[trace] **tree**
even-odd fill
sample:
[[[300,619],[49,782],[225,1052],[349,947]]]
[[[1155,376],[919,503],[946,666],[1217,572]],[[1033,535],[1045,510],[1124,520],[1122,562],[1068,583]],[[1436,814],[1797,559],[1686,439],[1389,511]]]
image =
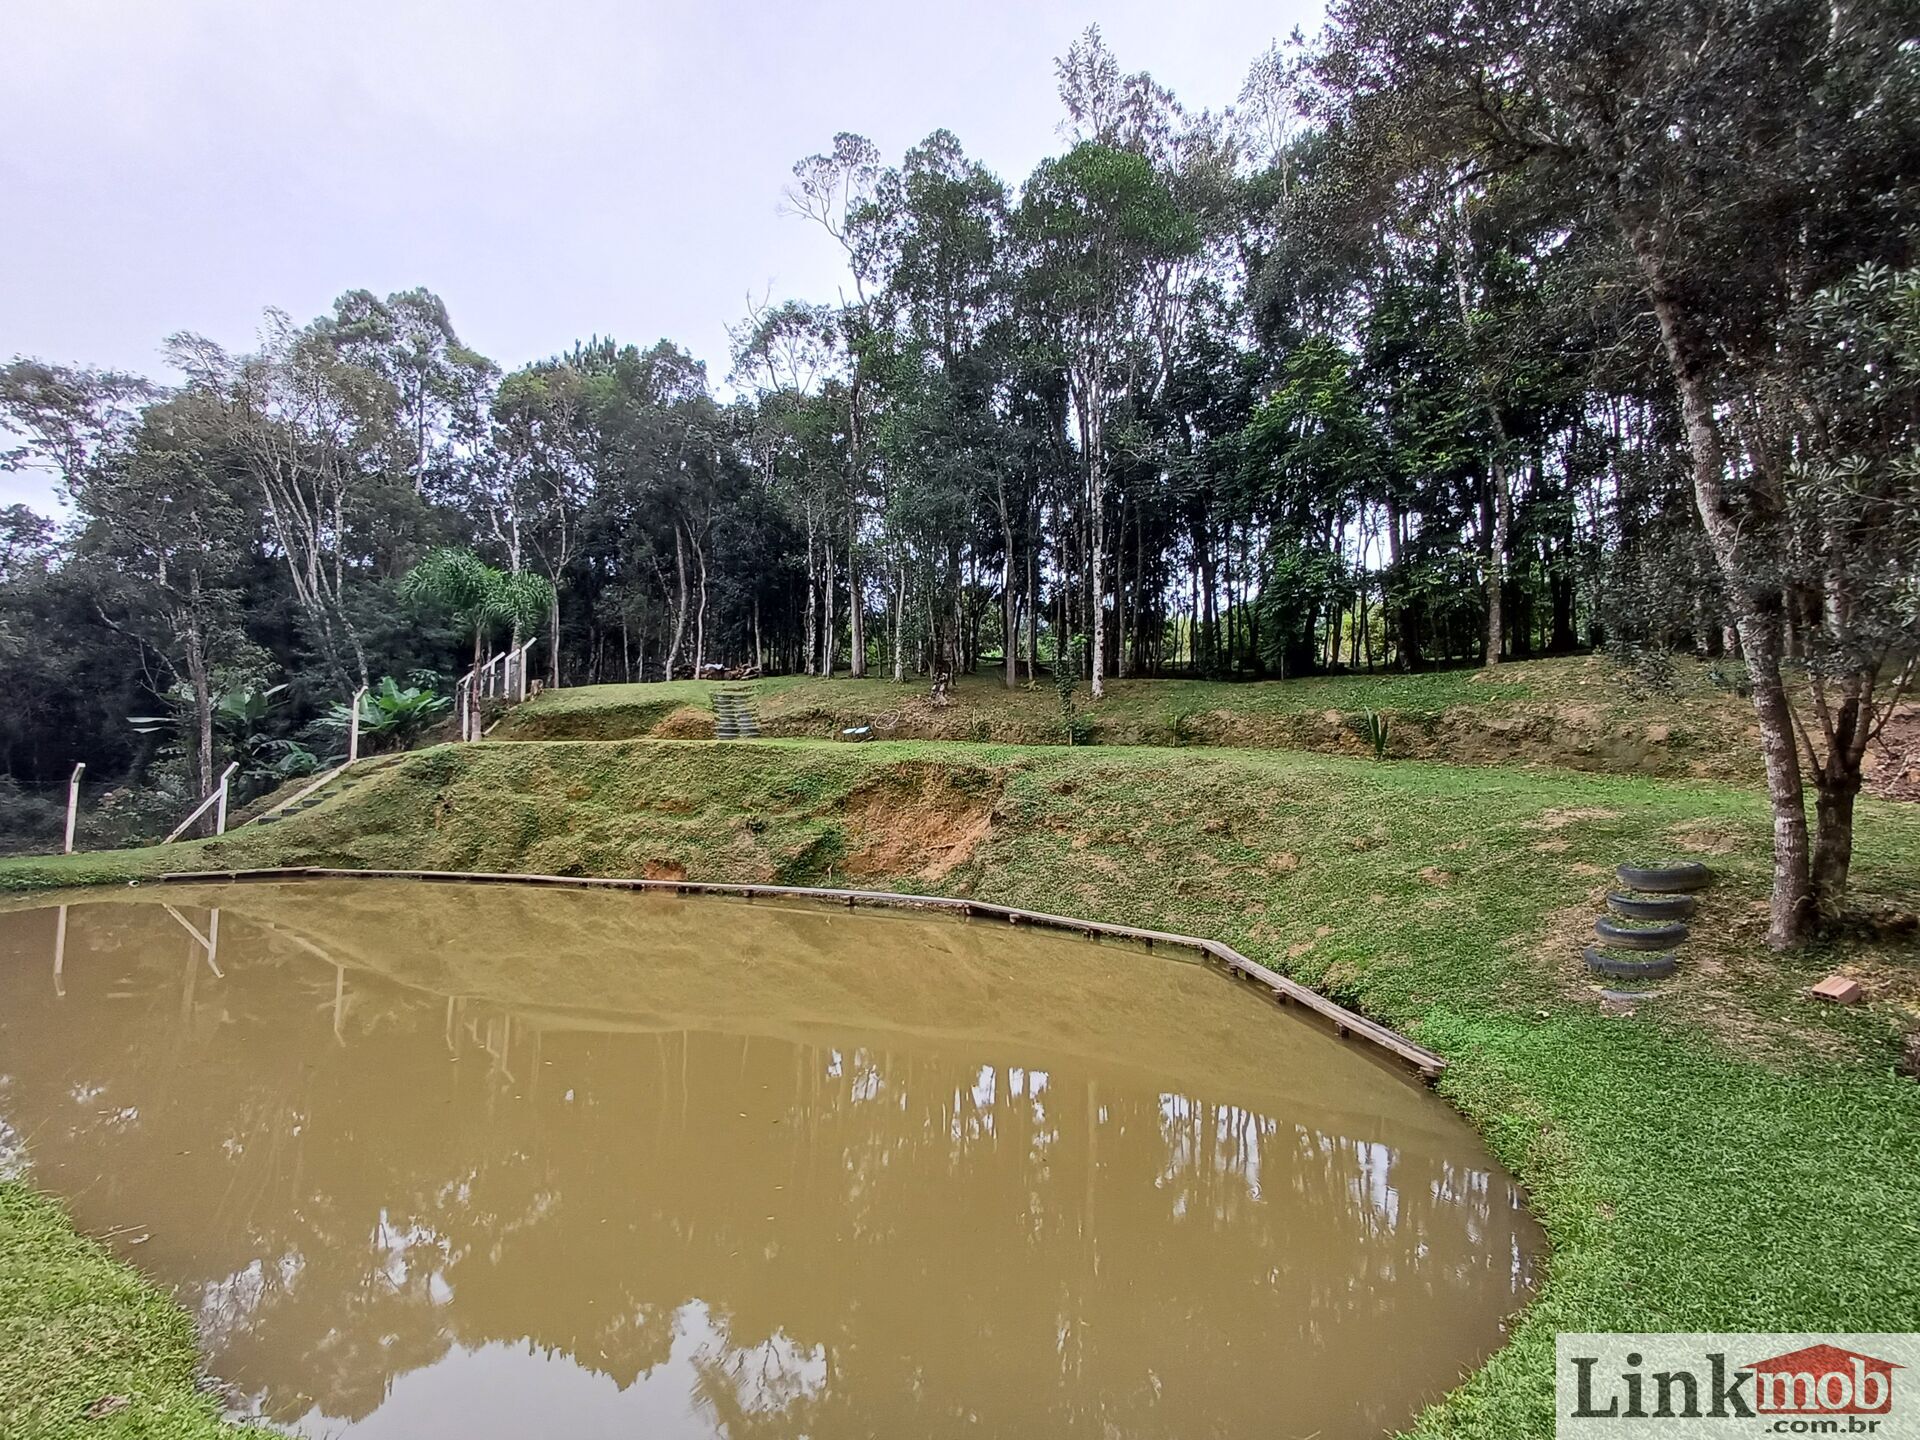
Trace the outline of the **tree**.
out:
[[[860,567],[860,547],[868,457],[868,376],[865,361],[871,346],[872,326],[866,284],[872,261],[862,237],[859,218],[868,205],[879,171],[879,153],[870,141],[856,134],[837,134],[831,152],[811,156],[794,165],[795,182],[785,193],[789,211],[818,223],[848,254],[857,299],[841,305],[834,329],[846,347],[848,363],[845,385],[838,391],[845,430],[845,473],[844,517],[849,599],[849,654],[851,679],[865,676],[865,600]],[[823,635],[822,675],[832,676],[833,626],[829,614]],[[833,589],[829,581],[825,597],[830,607]]]
[[[504,626],[516,632],[536,625],[548,614],[552,601],[552,585],[545,577],[527,572],[502,571],[486,564],[469,550],[443,546],[429,551],[403,579],[401,592],[410,599],[452,612],[461,629],[472,633],[474,677],[485,662],[492,630]],[[481,714],[478,683],[467,686],[469,715],[476,726]]]
[[[519,570],[523,562],[523,540],[545,570],[551,592],[550,609],[549,684],[561,684],[561,629],[560,596],[564,575],[579,551],[581,518],[590,496],[598,438],[588,377],[570,363],[546,362],[515,373],[502,383],[494,401],[496,445],[505,504],[490,511],[496,539],[507,542],[510,569]]]
[[[31,467],[49,469],[63,486],[70,487],[97,455],[111,445],[124,441],[137,421],[140,405],[154,395],[154,387],[143,379],[120,372],[52,365],[38,360],[18,357],[0,369],[0,427],[15,432],[24,443],[0,451],[0,466],[7,468]]]
[[[1788,471],[1802,446],[1819,443],[1777,401],[1783,341],[1800,298],[1841,281],[1861,263],[1905,258],[1920,164],[1920,59],[1897,7],[1825,6],[1809,0],[1663,0],[1651,6],[1615,0],[1553,0],[1521,10],[1489,0],[1343,0],[1333,11],[1319,75],[1330,98],[1327,123],[1405,162],[1465,163],[1511,178],[1562,224],[1603,226],[1617,242],[1618,265],[1650,306],[1684,426],[1694,499],[1739,630],[1765,757],[1776,835],[1770,942],[1796,944],[1839,896],[1817,894],[1813,875],[1844,881],[1840,852],[1850,849],[1850,805],[1822,805],[1828,862],[1810,862],[1801,746],[1812,733],[1797,722],[1785,672],[1794,651],[1845,649],[1840,632],[1866,603],[1836,570],[1820,575],[1813,596],[1793,596],[1785,583],[1790,554],[1820,549],[1787,496]],[[1846,743],[1814,738],[1816,788],[1852,785]],[[1850,685],[1870,695],[1871,678],[1857,670]]]
[[[238,499],[235,457],[224,448],[221,428],[202,397],[189,394],[147,408],[127,446],[102,453],[83,469],[70,489],[83,526],[77,558],[96,575],[99,614],[109,626],[138,640],[186,691],[192,718],[188,730],[198,795],[212,791],[215,771],[215,727],[222,669],[233,669],[253,652],[241,624],[239,574],[249,530],[245,509]]]
[[[1018,225],[1028,252],[1036,305],[1055,327],[1071,396],[1076,441],[1084,479],[1091,687],[1095,699],[1104,694],[1108,546],[1106,516],[1111,460],[1108,450],[1108,423],[1123,391],[1130,342],[1138,340],[1142,298],[1154,264],[1197,244],[1196,228],[1145,156],[1086,140],[1060,159],[1044,161],[1024,187]]]
[[[946,670],[960,669],[962,554],[972,514],[985,503],[999,521],[1004,655],[1007,685],[1014,684],[1017,548],[1015,463],[1005,444],[1007,399],[1010,286],[1007,189],[987,168],[969,160],[954,135],[939,130],[908,152],[902,167],[882,172],[871,200],[853,216],[859,249],[883,287],[868,309],[875,335],[864,363],[879,375],[887,402],[880,430],[894,480],[887,494],[887,530],[900,544],[899,569],[915,554],[935,577],[935,647]],[[896,632],[905,607],[895,607]]]
[[[308,632],[339,685],[366,684],[368,669],[364,646],[346,602],[350,526],[361,495],[364,469],[357,445],[367,432],[364,420],[380,381],[370,372],[349,362],[333,345],[326,321],[299,329],[281,312],[268,313],[266,344],[257,355],[233,357],[209,340],[190,334],[175,335],[168,343],[169,360],[187,374],[189,385],[222,417],[254,483]]]
[[[850,468],[845,456],[850,432],[844,419],[845,371],[838,316],[828,307],[790,301],[776,307],[750,306],[747,321],[730,332],[734,382],[752,387],[759,397],[751,442],[767,486],[799,522],[806,540],[803,668],[831,677],[835,651],[833,521],[836,497]],[[857,519],[849,507],[846,524],[857,531]],[[835,235],[846,233],[835,221]],[[849,589],[858,584],[855,570]]]
[[[1784,492],[1788,534],[1785,585],[1791,630],[1802,645],[1810,716],[1795,715],[1802,751],[1816,786],[1817,843],[1812,862],[1813,893],[1823,918],[1838,916],[1852,859],[1852,819],[1866,752],[1912,688],[1920,657],[1920,271],[1870,265],[1810,298],[1789,330],[1791,388],[1768,392],[1788,429]]]

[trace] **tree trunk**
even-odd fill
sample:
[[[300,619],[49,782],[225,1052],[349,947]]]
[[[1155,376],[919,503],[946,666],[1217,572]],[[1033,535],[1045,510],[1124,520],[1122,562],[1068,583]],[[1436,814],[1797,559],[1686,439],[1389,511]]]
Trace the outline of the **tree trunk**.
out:
[[[804,662],[799,668],[802,673],[811,673],[817,652],[816,631],[819,606],[817,578],[816,541],[814,522],[809,502],[807,521],[807,582],[806,609],[803,624]]]
[[[1489,482],[1492,490],[1493,522],[1490,538],[1486,580],[1487,622],[1484,663],[1488,666],[1496,666],[1502,662],[1505,636],[1504,613],[1505,561],[1510,538],[1512,503],[1504,459],[1497,454],[1491,459]],[[1497,443],[1504,444],[1504,428],[1496,413],[1494,422]]]
[[[1118,509],[1118,533],[1114,550],[1115,563],[1113,645],[1115,655],[1114,672],[1116,678],[1125,678],[1128,674],[1127,637],[1128,633],[1127,580],[1125,564],[1126,514],[1126,496],[1123,490]]]
[[[1848,694],[1831,721],[1827,755],[1812,767],[1816,793],[1816,832],[1810,875],[1816,913],[1823,922],[1836,921],[1844,904],[1853,850],[1852,832],[1855,801],[1861,788],[1864,757],[1874,729],[1873,675],[1855,676],[1852,693]]]
[[[1852,833],[1855,800],[1861,784],[1857,766],[1850,775],[1830,777],[1822,771],[1816,774],[1816,844],[1811,863],[1811,881],[1816,909],[1822,920],[1830,922],[1838,918],[1845,898],[1853,850]]]
[[[826,547],[822,586],[822,627],[819,674],[823,678],[832,678],[836,656],[835,598],[835,580],[831,544]]]
[[[1403,592],[1394,599],[1392,607],[1392,637],[1394,641],[1396,667],[1403,671],[1417,670],[1422,662],[1422,642],[1418,607],[1410,603]],[[1389,567],[1382,585],[1383,608],[1388,604],[1389,584],[1397,586],[1400,579],[1404,542],[1404,516],[1397,501],[1390,496],[1388,502],[1388,523]]]
[[[1790,705],[1782,678],[1782,598],[1751,565],[1742,534],[1741,518],[1725,488],[1725,454],[1714,416],[1694,323],[1668,279],[1651,236],[1636,230],[1630,237],[1661,330],[1663,345],[1680,399],[1693,476],[1696,504],[1737,618],[1737,628],[1747,662],[1764,758],[1774,831],[1774,860],[1768,943],[1776,949],[1792,947],[1808,937],[1814,912],[1802,779]]]
[[[682,527],[677,521],[674,526],[676,575],[673,633],[666,662],[665,680],[673,680],[676,671],[681,646],[684,636],[688,605],[687,578],[684,534]]]
[[[904,650],[904,629],[906,602],[906,569],[903,561],[898,567],[894,582],[893,611],[893,679],[896,684],[904,683],[905,673]]]
[[[704,642],[708,592],[708,569],[703,544],[696,540],[694,545],[698,574],[698,596],[695,626],[695,654],[694,679],[704,678],[705,659]]]
[[[854,516],[850,513],[850,531],[848,548],[850,649],[849,654],[850,678],[864,678],[866,673],[866,648],[864,624],[864,606],[857,563],[858,557],[854,532]]]
[[[852,679],[864,678],[866,673],[864,605],[857,551],[860,528],[860,481],[864,471],[861,403],[865,384],[865,369],[856,353],[853,357],[852,382],[848,391],[848,473],[847,542],[849,604],[849,672]],[[826,674],[832,675],[830,663]]]
[[[1004,476],[997,477],[997,508],[1003,536],[1002,598],[1004,643],[1004,685],[1010,690],[1018,687],[1018,603],[1015,590],[1015,545]]]
[[[481,702],[480,690],[481,668],[486,658],[486,621],[476,618],[475,624],[472,678],[467,688],[468,732],[470,738],[476,740],[480,738],[481,724]]]
[[[1088,560],[1091,649],[1090,695],[1095,701],[1103,697],[1106,644],[1105,606],[1105,584],[1106,538],[1104,518],[1105,482],[1100,398],[1095,394],[1088,406],[1083,428],[1087,452],[1088,479],[1087,492]]]
[[[188,621],[186,637],[186,658],[194,704],[196,765],[200,796],[204,797],[213,790],[214,735],[210,669],[203,641],[203,633],[197,619]]]
[[[1036,683],[1038,618],[1037,611],[1037,535],[1028,548],[1026,603],[1027,641],[1027,680],[1030,685]]]

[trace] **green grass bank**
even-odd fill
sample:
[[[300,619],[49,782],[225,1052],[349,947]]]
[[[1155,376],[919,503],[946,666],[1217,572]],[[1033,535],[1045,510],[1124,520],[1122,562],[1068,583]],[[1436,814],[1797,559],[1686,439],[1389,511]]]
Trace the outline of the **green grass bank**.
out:
[[[1368,709],[1388,718],[1390,756],[1499,766],[1532,765],[1588,771],[1746,781],[1760,774],[1750,703],[1729,687],[1730,676],[1691,661],[1678,662],[1666,686],[1656,694],[1601,656],[1514,662],[1493,670],[1454,670],[1405,675],[1351,675],[1281,681],[1113,680],[1097,702],[1082,688],[1075,699],[1097,744],[1179,747],[1278,748],[1357,756],[1370,753],[1361,722]],[[835,739],[844,728],[870,726],[875,738],[1051,745],[1064,739],[1056,692],[1044,669],[1035,685],[1008,689],[998,671],[959,677],[945,706],[932,704],[925,684],[787,675],[734,686],[751,691],[765,734],[790,738]],[[580,687],[544,694],[506,715],[495,735],[499,739],[711,738],[711,681]]]
[[[1712,783],[1227,748],[1054,748],[980,743],[607,740],[438,747],[386,763],[347,794],[281,823],[175,848],[0,863],[0,890],[139,880],[165,870],[320,864],[849,885],[941,893],[1212,936],[1406,1032],[1451,1061],[1441,1086],[1527,1187],[1554,1246],[1545,1285],[1504,1349],[1416,1427],[1421,1436],[1549,1436],[1554,1331],[1605,1329],[1905,1329],[1920,1313],[1920,1086],[1894,1073],[1900,1035],[1920,993],[1920,948],[1898,917],[1920,908],[1920,809],[1863,801],[1857,875],[1860,909],[1883,917],[1843,942],[1783,959],[1761,945],[1770,829],[1758,795]],[[213,1435],[217,1424],[193,1385],[185,1320],[16,1182],[0,1190],[0,1319],[8,1347],[0,1403],[28,1435]],[[1677,979],[1631,1014],[1608,1013],[1577,956],[1618,860],[1703,854],[1719,871]],[[1872,999],[1853,1010],[1814,1005],[1798,992],[1834,965],[1858,972]],[[78,1418],[100,1394],[128,1394],[128,1407],[97,1422]],[[597,709],[570,691],[549,702]]]

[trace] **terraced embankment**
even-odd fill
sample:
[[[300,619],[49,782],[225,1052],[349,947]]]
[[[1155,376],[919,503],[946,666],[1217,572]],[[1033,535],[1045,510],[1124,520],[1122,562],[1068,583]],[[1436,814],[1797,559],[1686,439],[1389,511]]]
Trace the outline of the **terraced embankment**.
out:
[[[1352,676],[1269,682],[1109,681],[1105,698],[1077,700],[1096,744],[1180,747],[1273,748],[1356,755],[1368,753],[1362,714],[1371,709],[1388,719],[1390,756],[1471,764],[1544,765],[1607,773],[1746,780],[1758,772],[1750,706],[1715,671],[1683,663],[1663,694],[1648,693],[1601,656],[1507,664],[1496,671],[1450,671],[1401,676]],[[830,740],[849,728],[870,727],[875,738],[1051,745],[1063,738],[1057,698],[1044,672],[1037,686],[1007,690],[997,673],[960,677],[946,704],[933,705],[921,684],[792,676],[752,682],[588,686],[544,694],[506,716],[495,739],[695,738],[709,733],[708,712],[716,691],[750,693],[766,735]]]
[[[1423,1435],[1549,1435],[1553,1336],[1557,1329],[1899,1329],[1920,1309],[1920,1087],[1894,1073],[1898,1033],[1919,992],[1916,945],[1896,914],[1920,909],[1920,810],[1863,802],[1858,877],[1862,907],[1886,912],[1874,936],[1783,961],[1760,945],[1769,828],[1758,796],[1713,785],[1234,750],[1045,749],[987,745],[622,741],[441,747],[391,763],[349,793],[275,825],[178,848],[0,864],[0,888],[136,879],[161,871],[303,864],[622,875],[917,889],[1214,937],[1410,1034],[1451,1061],[1442,1086],[1527,1186],[1555,1247],[1546,1287],[1503,1351],[1421,1424]],[[1618,859],[1706,852],[1719,871],[1678,983],[1630,1016],[1606,1015],[1579,969],[1578,946]],[[111,1356],[75,1381],[35,1379],[58,1369],[18,1285],[0,1282],[0,1316],[12,1359],[0,1385],[62,1384],[62,1405],[119,1385],[179,1397],[124,1354],[120,1301],[90,1302],[59,1343]],[[1812,1005],[1797,992],[1835,963],[1853,967],[1869,985],[1873,1003],[1853,1011]],[[0,1268],[19,1222],[4,1211]],[[121,1273],[87,1250],[94,1277]]]

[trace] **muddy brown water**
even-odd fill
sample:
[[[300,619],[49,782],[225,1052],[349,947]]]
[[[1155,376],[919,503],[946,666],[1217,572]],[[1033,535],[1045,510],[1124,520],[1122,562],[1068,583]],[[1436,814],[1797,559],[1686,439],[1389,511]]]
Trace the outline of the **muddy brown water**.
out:
[[[725,899],[365,880],[99,890],[0,913],[0,1144],[82,1227],[179,1297],[236,1409],[315,1436],[385,1437],[1369,1436],[1401,1427],[1487,1357],[1532,1286],[1542,1241],[1514,1186],[1454,1112],[1398,1070],[1197,964],[1138,949],[975,921]]]

